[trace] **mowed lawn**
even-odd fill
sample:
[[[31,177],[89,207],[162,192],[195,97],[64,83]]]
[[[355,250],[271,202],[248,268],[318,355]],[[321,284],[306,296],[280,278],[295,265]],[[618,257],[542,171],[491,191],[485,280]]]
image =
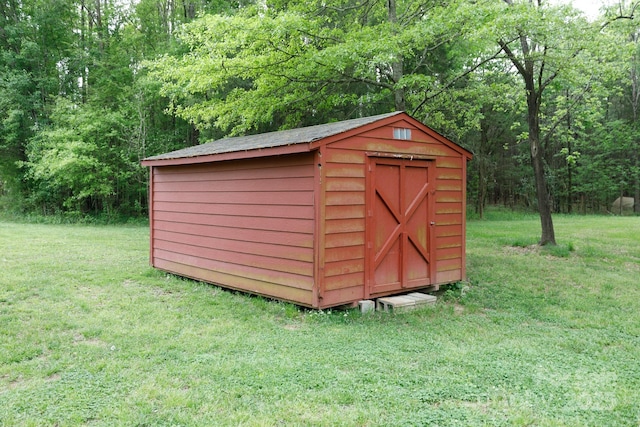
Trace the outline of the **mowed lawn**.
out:
[[[441,292],[437,306],[407,313],[362,315],[356,310],[312,311],[167,275],[148,267],[148,231],[145,227],[119,226],[44,225],[0,222],[0,426],[114,426],[312,426],[499,426],[640,426],[640,217],[562,216],[554,218],[559,247],[552,251],[531,247],[540,233],[538,218],[532,217],[468,222],[468,282]]]

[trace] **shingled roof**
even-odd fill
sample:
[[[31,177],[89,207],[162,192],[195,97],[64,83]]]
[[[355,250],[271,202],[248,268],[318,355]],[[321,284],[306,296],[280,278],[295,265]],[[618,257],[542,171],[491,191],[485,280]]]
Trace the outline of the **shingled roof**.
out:
[[[226,138],[187,148],[146,158],[145,161],[164,160],[187,158],[202,156],[253,150],[285,146],[304,143],[308,143],[332,136],[402,113],[402,111],[378,115],[295,129],[252,135]]]

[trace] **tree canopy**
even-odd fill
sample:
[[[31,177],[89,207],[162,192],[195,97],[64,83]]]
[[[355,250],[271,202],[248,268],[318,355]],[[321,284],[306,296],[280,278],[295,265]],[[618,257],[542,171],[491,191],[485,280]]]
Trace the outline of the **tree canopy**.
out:
[[[146,172],[138,163],[143,157],[227,136],[298,127],[398,110],[407,112],[476,154],[469,168],[469,203],[481,217],[487,203],[532,209],[541,213],[541,243],[554,243],[552,212],[605,212],[617,196],[630,196],[640,203],[640,163],[637,4],[622,0],[591,20],[572,7],[520,0],[325,0],[321,1],[141,0],[126,2],[111,0],[9,0],[0,5],[0,207],[27,212],[76,214],[139,215],[146,213]]]

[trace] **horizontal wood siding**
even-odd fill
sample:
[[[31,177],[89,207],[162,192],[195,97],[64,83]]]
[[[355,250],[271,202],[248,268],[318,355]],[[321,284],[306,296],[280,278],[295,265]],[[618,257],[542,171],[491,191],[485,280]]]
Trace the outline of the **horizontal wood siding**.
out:
[[[325,212],[325,222],[324,287],[323,304],[332,304],[350,302],[364,297],[365,227],[365,155],[362,151],[347,149],[335,149],[332,144],[327,151],[326,159]]]
[[[312,306],[312,298],[311,294],[308,290],[281,286],[275,286],[270,282],[266,282],[242,276],[233,275],[205,268],[158,259],[156,263],[155,267],[160,269],[178,274],[182,276],[216,284],[222,284],[226,287],[239,290],[247,291],[259,294],[290,301],[301,305]]]
[[[362,297],[359,288],[364,288],[365,272],[365,200],[366,192],[365,183],[367,155],[412,155],[433,158],[436,169],[435,198],[435,255],[436,271],[435,284],[442,284],[462,279],[464,258],[463,252],[464,192],[463,166],[466,161],[463,155],[415,127],[401,123],[397,127],[412,128],[412,141],[393,139],[393,126],[385,127],[332,143],[328,146],[326,158],[326,181],[325,250],[324,305],[330,300],[336,302],[343,298],[353,298],[345,302]]]
[[[233,288],[289,300],[305,305],[310,305],[314,278],[314,262],[313,247],[315,223],[313,154],[300,154],[287,156],[192,165],[153,167],[153,191],[152,258],[154,266],[179,274]]]
[[[464,240],[465,236],[463,230],[464,224],[465,206],[464,199],[465,195],[463,166],[466,160],[460,155],[454,157],[448,156],[437,159],[436,178],[437,182],[436,191],[436,283],[441,284],[464,279],[463,266],[465,260],[464,247]]]

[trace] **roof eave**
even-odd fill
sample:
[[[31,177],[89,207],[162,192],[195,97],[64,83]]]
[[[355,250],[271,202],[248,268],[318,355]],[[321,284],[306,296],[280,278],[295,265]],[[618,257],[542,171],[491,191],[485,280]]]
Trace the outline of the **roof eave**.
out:
[[[308,152],[315,150],[309,143],[301,143],[282,146],[274,147],[232,152],[203,155],[198,156],[163,159],[146,159],[141,162],[142,166],[170,166],[194,164],[215,162],[229,160],[237,160],[271,156],[275,156]]]

